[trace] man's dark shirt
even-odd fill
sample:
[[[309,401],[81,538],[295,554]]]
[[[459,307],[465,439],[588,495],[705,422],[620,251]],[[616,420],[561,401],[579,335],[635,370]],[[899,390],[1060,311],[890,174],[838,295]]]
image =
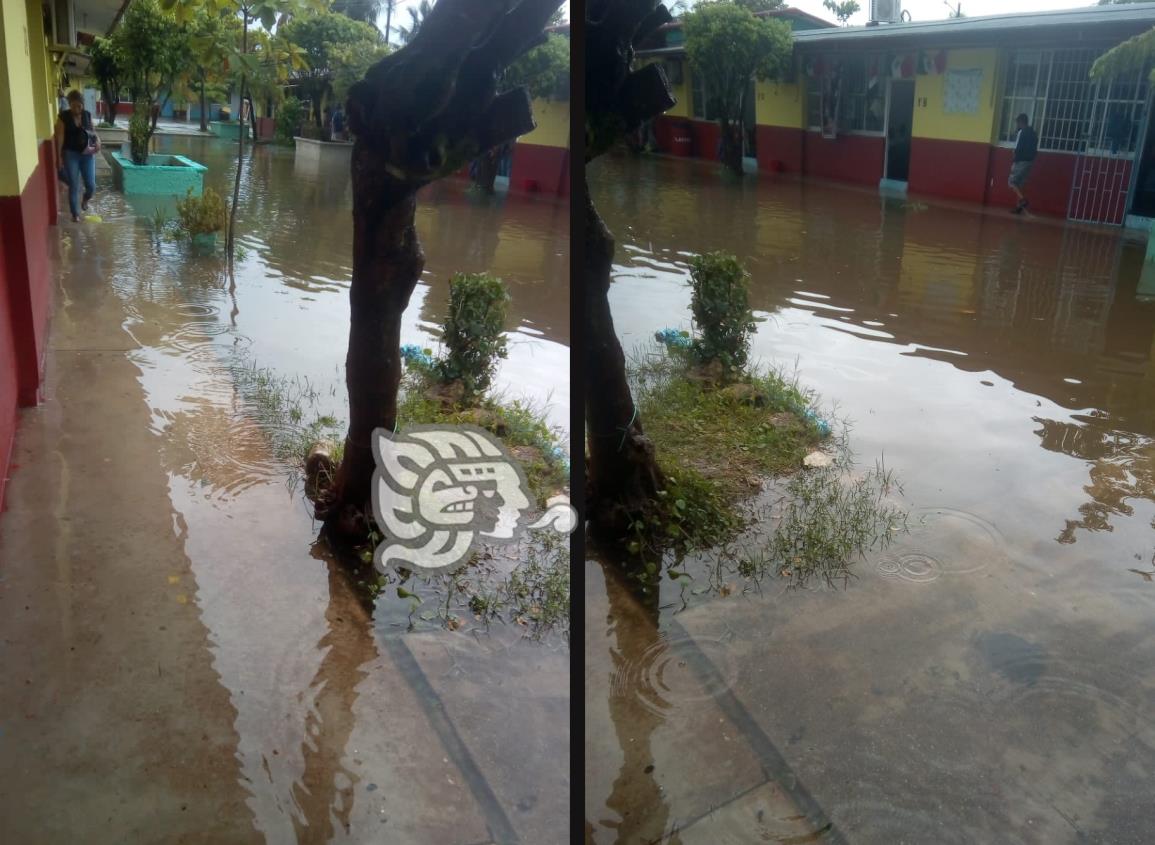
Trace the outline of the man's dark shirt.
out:
[[[1027,161],[1034,161],[1037,151],[1037,135],[1032,127],[1028,126],[1020,130],[1016,143],[1013,160],[1014,162]]]

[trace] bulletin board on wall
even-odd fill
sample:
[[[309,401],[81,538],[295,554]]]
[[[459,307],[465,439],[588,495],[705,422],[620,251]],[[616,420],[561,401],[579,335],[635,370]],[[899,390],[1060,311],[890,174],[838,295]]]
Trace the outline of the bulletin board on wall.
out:
[[[944,113],[963,114],[976,114],[979,110],[984,70],[980,68],[948,70],[945,75],[943,109]]]

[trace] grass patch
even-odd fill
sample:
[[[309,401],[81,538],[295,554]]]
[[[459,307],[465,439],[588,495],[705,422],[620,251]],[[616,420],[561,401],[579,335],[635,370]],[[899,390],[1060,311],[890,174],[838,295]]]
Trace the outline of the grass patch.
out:
[[[302,480],[306,457],[311,446],[318,441],[329,441],[334,447],[333,458],[338,464],[344,440],[344,425],[335,416],[316,412],[322,396],[307,378],[282,376],[267,368],[259,367],[253,362],[238,362],[230,366],[230,373],[235,387],[244,402],[243,412],[266,431],[274,457],[289,469],[288,483],[292,490]],[[329,395],[334,397],[335,389],[331,389]]]
[[[891,495],[902,491],[893,473],[880,464],[865,472],[857,472],[845,421],[834,430],[816,412],[815,396],[801,387],[796,379],[776,370],[757,370],[722,386],[701,377],[687,350],[648,348],[632,356],[628,369],[640,418],[654,444],[668,482],[653,513],[635,523],[626,544],[628,554],[641,562],[636,574],[654,583],[664,563],[667,576],[687,588],[694,579],[692,559],[705,561],[704,584],[692,592],[729,591],[725,576],[732,573],[757,584],[767,577],[788,578],[790,586],[803,587],[817,580],[830,585],[853,577],[851,567],[862,555],[906,530],[906,512],[892,502]],[[829,465],[803,468],[803,458],[820,447]]]
[[[361,566],[352,573],[355,585],[388,619],[403,620],[409,628],[446,627],[455,630],[471,624],[487,627],[495,623],[517,625],[535,638],[568,637],[570,592],[569,538],[551,530],[536,532],[517,545],[487,547],[475,554],[469,563],[453,574],[420,578],[408,572],[382,574],[372,567],[373,552],[383,536],[374,528],[359,552]],[[286,467],[288,484],[292,490],[303,480],[305,459],[314,442],[328,441],[334,461],[339,464],[345,436],[345,420],[319,409],[339,402],[336,386],[323,393],[305,377],[286,377],[250,362],[236,362],[229,368],[245,414],[265,431],[273,456]],[[530,487],[542,507],[548,497],[568,487],[568,466],[560,447],[560,434],[550,429],[542,412],[527,403],[488,398],[480,408],[493,416],[479,417],[467,410],[446,411],[424,395],[424,379],[411,372],[404,378],[398,408],[399,425],[500,421],[505,445],[524,467]]]
[[[549,497],[569,487],[569,468],[562,447],[561,434],[549,427],[542,409],[520,400],[506,400],[498,395],[487,396],[474,403],[474,407],[446,409],[442,404],[426,396],[426,390],[432,383],[431,377],[410,369],[404,376],[398,408],[398,418],[402,427],[407,424],[471,424],[492,430],[496,428],[503,443],[524,468],[527,481],[538,505],[542,506]]]
[[[778,501],[772,505],[769,522],[776,529],[767,536],[755,537],[755,542],[737,556],[737,572],[756,581],[768,576],[787,578],[792,587],[806,587],[817,580],[831,587],[837,582],[844,584],[854,576],[850,566],[869,550],[886,547],[899,534],[907,530],[907,512],[890,499],[895,494],[902,495],[902,489],[893,472],[880,462],[867,472],[855,473],[852,453],[843,438],[838,442],[835,462],[831,466],[800,471],[789,478]]]

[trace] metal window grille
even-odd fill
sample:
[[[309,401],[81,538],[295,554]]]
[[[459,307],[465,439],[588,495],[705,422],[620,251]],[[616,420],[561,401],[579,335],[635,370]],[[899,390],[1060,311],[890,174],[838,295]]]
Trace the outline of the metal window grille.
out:
[[[886,66],[882,56],[863,55],[844,58],[838,63],[836,73],[839,78],[840,89],[838,123],[839,131],[858,131],[881,132],[885,122],[885,80],[881,69]],[[807,124],[813,130],[821,127],[822,91],[823,79],[809,76],[806,81],[807,107]],[[869,77],[869,69],[873,66],[879,68],[878,77],[872,81]]]
[[[1137,70],[1133,76],[1112,82],[1092,81],[1089,75],[1091,66],[1102,51],[1093,48],[1058,50],[1027,50],[1014,52],[1009,66],[1000,125],[1000,140],[1014,142],[1016,133],[1015,118],[1020,113],[1027,114],[1038,135],[1040,151],[1091,152],[1131,155],[1136,147],[1148,90],[1146,69]]]
[[[691,72],[692,104],[692,114],[695,119],[710,121],[717,120],[719,116],[713,99],[707,96],[704,78],[700,72]]]

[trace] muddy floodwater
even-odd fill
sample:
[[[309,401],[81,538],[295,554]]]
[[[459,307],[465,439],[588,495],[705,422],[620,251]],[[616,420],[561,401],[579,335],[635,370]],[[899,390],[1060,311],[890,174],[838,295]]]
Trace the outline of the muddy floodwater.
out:
[[[115,194],[107,168],[100,169],[94,210],[104,222],[60,225],[45,401],[22,414],[6,511],[0,519],[0,829],[3,842],[235,842],[560,843],[567,840],[569,796],[569,655],[564,636],[528,641],[519,625],[446,629],[436,617],[432,593],[416,609],[394,597],[366,606],[320,544],[304,500],[273,453],[269,430],[233,379],[237,366],[262,367],[304,386],[316,402],[306,410],[343,417],[351,237],[348,173],[296,166],[292,149],[257,148],[242,193],[238,233],[245,251],[231,291],[220,259],[190,256],[184,245],[154,238],[149,218],[157,202]],[[473,201],[457,181],[422,194],[417,223],[429,261],[404,321],[403,342],[435,347],[451,272],[489,270],[510,285],[509,358],[500,365],[499,390],[540,406],[559,427],[568,415],[568,325],[568,209],[550,200]],[[166,138],[160,148],[208,164],[207,184],[230,193],[235,148],[218,140]]]
[[[842,187],[769,180],[724,184],[713,166],[672,160],[616,158],[591,167],[591,192],[619,242],[610,304],[626,349],[645,343],[656,329],[689,327],[688,257],[717,248],[737,253],[752,274],[751,301],[762,322],[752,343],[756,358],[794,372],[852,422],[851,444],[862,463],[884,458],[903,485],[911,532],[855,564],[855,578],[843,589],[786,590],[773,583],[748,591],[736,575],[731,594],[682,604],[671,581],[654,600],[640,600],[602,563],[586,563],[586,837],[597,843],[1137,843],[1155,839],[1155,487],[1155,273],[1143,263],[1145,243],[1120,232],[890,199]]]

